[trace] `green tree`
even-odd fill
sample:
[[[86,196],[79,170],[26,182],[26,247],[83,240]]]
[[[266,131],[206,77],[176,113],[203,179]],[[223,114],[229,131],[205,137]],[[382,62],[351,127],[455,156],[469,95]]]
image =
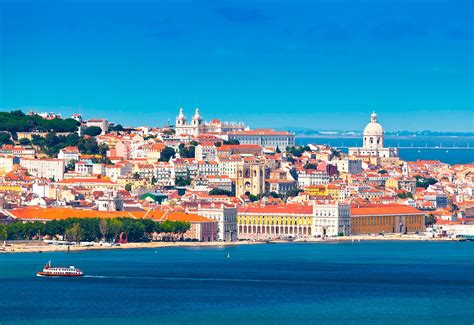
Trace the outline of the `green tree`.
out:
[[[140,178],[140,174],[137,172],[136,171],[133,175],[134,180],[139,180]]]
[[[191,179],[189,178],[177,177],[175,180],[175,186],[181,187],[188,186],[191,184]]]
[[[6,241],[8,237],[7,227],[4,225],[0,224],[0,241],[3,241],[3,244],[5,247]]]
[[[386,170],[382,169],[377,172],[382,175],[383,174],[388,174],[388,172]]]
[[[125,190],[129,192],[133,191],[132,190],[132,185],[128,183],[125,185]]]
[[[65,169],[66,167],[66,171],[71,171],[75,170],[75,165],[77,162],[77,160],[73,159],[71,160],[67,163]]]
[[[253,194],[249,194],[246,196],[248,196],[251,202],[255,202],[259,200],[259,197]]]
[[[282,196],[277,193],[273,191],[269,193],[269,196],[275,198],[282,198],[280,197]]]
[[[110,230],[109,234],[113,235],[113,239],[117,239],[119,235],[123,230],[124,232],[124,227],[123,222],[119,219],[109,219],[108,226],[108,227]]]
[[[161,152],[159,161],[166,162],[167,162],[171,159],[170,158],[174,157],[176,153],[174,149],[171,147],[166,146]]]
[[[122,125],[120,124],[116,124],[118,125],[113,125],[109,127],[109,131],[123,131],[124,129]]]
[[[302,167],[305,169],[309,169],[313,170],[317,169],[317,165],[312,163],[307,163]]]
[[[230,140],[225,140],[224,139],[223,144],[228,145],[238,145],[240,144],[239,140],[235,139],[228,139]]]
[[[104,240],[105,240],[107,235],[108,229],[108,224],[106,220],[106,219],[101,218],[99,222],[99,230],[101,234],[101,239]]]
[[[0,146],[6,144],[13,144],[13,142],[11,138],[11,134],[8,132],[0,132]]]
[[[230,191],[219,188],[215,188],[208,192],[209,195],[225,195],[231,197],[233,196],[233,193]]]
[[[78,148],[81,153],[86,154],[99,154],[99,147],[95,138],[94,137],[90,137],[86,139],[85,138],[81,138],[78,142]]]
[[[102,129],[100,127],[94,126],[92,126],[87,128],[83,131],[84,136],[85,135],[86,135],[94,137],[101,134],[102,133]]]
[[[74,223],[71,227],[66,230],[65,235],[69,242],[70,241],[74,241],[77,243],[79,243],[82,238],[83,234],[82,229],[79,223]]]
[[[433,214],[429,214],[429,215],[425,217],[425,225],[426,227],[430,227],[434,225],[435,223],[436,225],[436,218]]]
[[[173,129],[166,129],[162,132],[164,135],[173,136],[175,134],[175,130]]]
[[[293,189],[291,190],[290,190],[285,193],[285,197],[287,198],[291,197],[295,197],[298,196],[299,193],[304,191],[301,189]]]
[[[31,145],[31,143],[30,139],[26,138],[23,138],[19,139],[19,144],[23,146]]]

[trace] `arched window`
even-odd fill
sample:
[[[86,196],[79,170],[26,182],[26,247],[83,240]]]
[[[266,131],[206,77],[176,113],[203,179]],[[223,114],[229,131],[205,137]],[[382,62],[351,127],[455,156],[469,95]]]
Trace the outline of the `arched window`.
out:
[[[371,136],[370,141],[370,143],[373,144],[373,138]]]

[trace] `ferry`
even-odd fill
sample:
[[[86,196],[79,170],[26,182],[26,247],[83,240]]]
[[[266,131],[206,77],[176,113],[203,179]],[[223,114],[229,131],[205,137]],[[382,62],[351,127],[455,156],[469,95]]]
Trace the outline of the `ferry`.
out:
[[[55,267],[51,266],[51,260],[44,266],[43,271],[36,272],[37,276],[48,277],[46,276],[55,277],[71,277],[84,276],[83,272],[79,269],[74,267],[75,266],[63,267]]]

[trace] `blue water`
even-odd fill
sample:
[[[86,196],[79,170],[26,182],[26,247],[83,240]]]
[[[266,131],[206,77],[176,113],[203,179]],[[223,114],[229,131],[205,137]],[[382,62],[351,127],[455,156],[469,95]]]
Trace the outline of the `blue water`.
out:
[[[361,242],[357,243],[312,244],[270,244],[207,248],[174,248],[133,250],[89,251],[70,253],[37,253],[0,255],[0,324],[19,323],[121,323],[198,323],[256,323],[381,324],[472,324],[474,320],[474,243],[464,242]],[[40,278],[33,275],[50,258],[58,265],[75,265],[84,269],[88,276],[81,278]]]
[[[413,147],[434,147],[438,146],[443,147],[469,147],[472,149],[410,149],[399,149],[399,156],[403,159],[409,161],[415,161],[419,159],[424,160],[438,160],[450,164],[462,164],[474,162],[474,137],[411,137],[387,137],[385,140],[385,147]],[[362,146],[362,138],[336,137],[319,137],[315,138],[307,137],[300,137],[296,139],[296,145],[315,144],[325,144],[336,147],[350,147]],[[341,150],[347,153],[347,148]]]

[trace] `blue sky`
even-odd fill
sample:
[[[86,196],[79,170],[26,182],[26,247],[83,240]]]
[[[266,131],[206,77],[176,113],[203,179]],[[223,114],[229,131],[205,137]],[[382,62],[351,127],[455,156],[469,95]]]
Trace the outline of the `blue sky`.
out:
[[[241,120],[253,127],[301,127],[317,129],[362,129],[374,109],[387,130],[407,130],[473,131],[473,1],[441,0],[403,0],[219,1],[45,1],[0,0],[0,109],[28,108],[60,112],[66,115],[80,111],[85,117],[105,117],[125,125],[161,125],[175,118],[180,105],[189,116],[198,105],[205,119]]]

